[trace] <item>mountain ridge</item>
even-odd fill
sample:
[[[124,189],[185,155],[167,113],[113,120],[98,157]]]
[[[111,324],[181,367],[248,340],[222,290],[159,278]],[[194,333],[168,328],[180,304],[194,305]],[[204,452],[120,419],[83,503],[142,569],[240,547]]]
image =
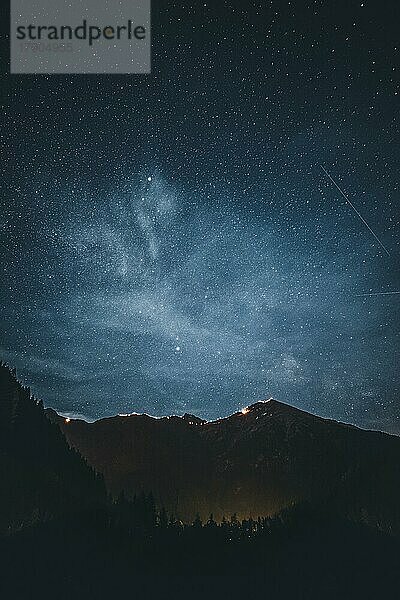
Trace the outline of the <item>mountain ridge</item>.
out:
[[[235,417],[245,416],[261,408],[271,408],[276,412],[278,409],[284,413],[300,416],[300,415],[342,427],[353,429],[360,431],[380,434],[400,439],[400,435],[379,429],[366,428],[361,426],[328,417],[324,417],[271,397],[270,399],[256,401],[256,402],[232,413],[216,419],[207,420],[191,413],[185,413],[182,415],[176,414],[157,416],[147,413],[133,412],[124,414],[120,413],[103,417],[93,420],[88,420],[71,416],[66,416],[52,407],[45,408],[45,412],[53,419],[63,419],[66,423],[75,422],[81,422],[90,425],[115,419],[146,418],[156,421],[161,421],[177,419],[188,422],[190,424],[202,424],[208,426],[226,421]]]
[[[257,402],[221,419],[206,421],[192,415],[157,417],[135,413],[101,419],[92,423],[60,417],[53,411],[47,413],[50,419],[56,420],[71,447],[75,448],[95,470],[103,475],[109,492],[116,497],[122,492],[128,495],[152,491],[158,502],[185,521],[193,519],[198,512],[205,519],[212,512],[216,518],[236,513],[242,517],[258,515],[270,516],[295,503],[306,501],[328,504],[337,511],[386,528],[392,525],[400,529],[399,498],[400,482],[400,440],[397,436],[378,431],[368,430],[330,419],[326,419],[273,399]]]

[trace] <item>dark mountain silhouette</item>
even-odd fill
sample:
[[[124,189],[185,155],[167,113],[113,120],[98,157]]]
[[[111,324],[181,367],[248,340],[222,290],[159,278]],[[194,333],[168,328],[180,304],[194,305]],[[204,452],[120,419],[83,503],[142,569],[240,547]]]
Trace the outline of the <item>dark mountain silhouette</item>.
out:
[[[296,502],[309,501],[354,519],[388,531],[398,531],[400,527],[400,438],[379,432],[367,431],[352,426],[321,418],[272,399],[251,406],[224,419],[206,422],[192,415],[157,418],[136,414],[107,418],[91,423],[80,420],[66,420],[50,409],[46,411],[51,420],[58,423],[71,446],[79,451],[93,468],[103,474],[109,491],[116,496],[123,490],[128,496],[135,493],[152,491],[159,503],[184,520],[192,520],[197,513],[204,519],[212,512],[217,519],[236,513],[240,518],[262,515],[272,515]]]
[[[98,502],[103,502],[106,496],[103,481],[66,442],[58,427],[50,422],[45,413],[42,403],[31,396],[30,389],[21,385],[17,380],[15,372],[0,362],[0,471],[1,483],[0,506],[0,534],[5,532],[10,533],[35,524]]]
[[[387,531],[398,532],[398,480],[399,438],[327,421],[275,401],[261,402],[227,418],[208,423],[191,415],[157,419],[142,414],[104,419],[91,424],[63,418],[37,401],[17,380],[15,373],[0,363],[0,597],[17,599],[141,597],[146,598],[241,598],[246,594],[254,598],[352,598],[394,597],[399,585],[399,535],[388,535]],[[97,469],[103,472],[115,498],[106,495],[102,480],[72,445]],[[202,520],[201,516],[214,507],[218,510]],[[198,509],[200,516],[189,520]],[[241,518],[251,512],[254,518]]]

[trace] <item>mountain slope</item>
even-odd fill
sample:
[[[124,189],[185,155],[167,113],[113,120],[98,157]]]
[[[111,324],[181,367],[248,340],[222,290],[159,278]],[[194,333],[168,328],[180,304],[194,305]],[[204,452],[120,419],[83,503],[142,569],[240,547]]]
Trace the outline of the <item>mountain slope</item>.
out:
[[[1,484],[0,507],[0,533],[11,532],[54,517],[67,511],[73,511],[94,502],[101,502],[106,497],[103,482],[75,451],[70,448],[58,428],[50,422],[46,416],[42,403],[35,400],[31,395],[29,388],[24,387],[18,382],[15,372],[0,362],[0,470]]]
[[[141,491],[153,491],[158,501],[183,519],[191,519],[198,513],[205,518],[211,512],[218,518],[235,513],[242,517],[273,514],[294,502],[308,500],[329,506],[333,510],[385,529],[399,529],[400,471],[400,439],[380,432],[365,431],[352,426],[323,419],[274,400],[257,403],[227,418],[207,423],[193,416],[156,418],[135,414],[104,419],[92,423],[76,420],[66,420],[49,410],[48,417],[58,423],[71,446],[79,450],[92,466],[104,475],[108,489],[115,495],[123,490],[129,494]]]

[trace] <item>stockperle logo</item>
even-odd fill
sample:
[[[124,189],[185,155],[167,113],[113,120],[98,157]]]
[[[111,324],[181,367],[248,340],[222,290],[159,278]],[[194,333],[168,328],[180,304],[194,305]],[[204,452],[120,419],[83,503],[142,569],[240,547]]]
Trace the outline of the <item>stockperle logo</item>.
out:
[[[11,28],[10,32],[11,48],[11,74],[51,74],[96,73],[101,74],[150,73],[150,0],[11,0]]]

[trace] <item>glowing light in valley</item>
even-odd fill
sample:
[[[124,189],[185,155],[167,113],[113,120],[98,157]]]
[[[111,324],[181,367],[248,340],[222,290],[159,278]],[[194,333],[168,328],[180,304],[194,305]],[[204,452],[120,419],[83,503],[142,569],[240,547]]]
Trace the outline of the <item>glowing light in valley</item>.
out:
[[[68,416],[66,419],[65,417],[65,422],[66,424],[70,423],[71,420]]]

